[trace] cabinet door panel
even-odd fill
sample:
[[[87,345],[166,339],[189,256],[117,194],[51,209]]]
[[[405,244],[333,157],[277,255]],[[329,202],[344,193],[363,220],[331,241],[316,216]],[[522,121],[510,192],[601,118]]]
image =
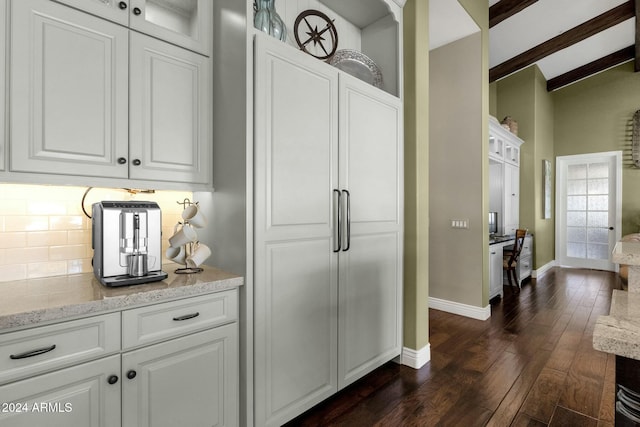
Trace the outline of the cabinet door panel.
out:
[[[130,26],[136,30],[208,56],[211,55],[211,24],[213,13],[211,0],[130,0],[131,5]]]
[[[122,426],[127,427],[222,426],[235,426],[238,422],[238,348],[237,323],[223,326],[122,354],[122,403],[123,407]],[[128,378],[127,374],[132,371],[136,373],[134,378]]]
[[[339,309],[339,389],[344,387],[400,354],[401,350],[401,319],[400,314],[402,305],[398,279],[401,275],[401,242],[398,233],[352,235],[350,249],[340,254]]]
[[[400,173],[402,157],[401,130],[401,104],[400,100],[349,76],[340,76],[340,187],[348,189],[351,195],[351,225],[357,230],[361,227],[373,228],[397,229],[400,219],[402,177]]]
[[[131,162],[130,177],[137,179],[164,180],[195,183],[210,183],[211,145],[212,145],[210,127],[212,110],[210,93],[210,59],[143,35],[131,32],[130,74],[131,83],[130,94],[131,99],[130,148]]]
[[[515,234],[515,231],[519,226],[519,168],[510,164],[506,163],[504,165],[504,194],[505,200],[504,209],[504,235],[510,235]]]
[[[337,188],[337,71],[267,36],[257,35],[256,40],[255,85],[255,329],[255,416],[257,425],[280,425],[334,393],[337,389],[337,257],[333,252],[333,230],[335,215],[332,204],[332,190]]]
[[[127,177],[127,167],[116,162],[119,157],[127,157],[128,72],[127,67],[128,37],[126,29],[92,16],[53,2],[44,0],[26,0],[12,3],[12,20],[22,24],[12,26],[11,66],[12,70],[11,93],[11,169],[17,171],[57,173],[92,176]]]
[[[0,411],[0,424],[4,427],[29,427],[36,426],[59,427],[120,427],[121,409],[120,379],[114,384],[109,384],[108,379],[111,375],[120,376],[120,356],[117,355],[95,361],[16,382],[0,387],[0,402],[20,403],[25,412],[9,411]]]

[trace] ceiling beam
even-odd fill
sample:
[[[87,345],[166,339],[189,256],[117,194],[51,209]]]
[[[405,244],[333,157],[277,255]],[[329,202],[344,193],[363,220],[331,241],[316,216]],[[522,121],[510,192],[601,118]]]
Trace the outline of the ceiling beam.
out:
[[[528,66],[545,57],[579,42],[604,30],[627,20],[635,17],[635,3],[639,0],[629,0],[624,3],[561,34],[522,53],[490,69],[489,74],[490,83]]]
[[[635,46],[630,46],[611,54],[567,72],[551,79],[547,80],[547,91],[552,91],[575,82],[582,79],[620,64],[634,59],[636,48]]]
[[[490,28],[538,1],[539,0],[502,0],[489,7],[489,26]]]

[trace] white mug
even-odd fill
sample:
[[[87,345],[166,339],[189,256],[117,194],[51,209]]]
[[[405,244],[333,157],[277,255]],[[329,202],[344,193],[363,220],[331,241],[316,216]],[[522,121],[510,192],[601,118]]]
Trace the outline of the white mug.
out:
[[[177,230],[178,224],[174,229],[174,235],[168,239],[171,247],[179,247],[188,243],[197,241],[197,234],[193,228],[188,225],[183,225],[179,231]]]
[[[166,258],[176,263],[181,264],[185,264],[186,253],[184,245],[177,247],[169,247],[166,251]]]
[[[186,207],[182,213],[182,218],[186,221],[191,225],[197,228],[205,227],[207,223],[207,219],[200,208],[196,205],[191,205]]]
[[[190,256],[186,258],[186,263],[187,267],[191,268],[195,268],[200,266],[211,254],[210,248],[206,245],[201,243],[197,243],[194,247],[192,252]]]

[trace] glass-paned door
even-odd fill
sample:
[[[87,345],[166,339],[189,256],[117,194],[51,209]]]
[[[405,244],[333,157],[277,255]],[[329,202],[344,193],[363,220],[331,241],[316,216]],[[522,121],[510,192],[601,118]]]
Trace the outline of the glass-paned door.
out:
[[[621,152],[610,152],[584,155],[557,157],[557,180],[556,257],[561,265],[573,267],[593,268],[614,271],[616,266],[610,261],[612,248],[620,237],[620,180]]]

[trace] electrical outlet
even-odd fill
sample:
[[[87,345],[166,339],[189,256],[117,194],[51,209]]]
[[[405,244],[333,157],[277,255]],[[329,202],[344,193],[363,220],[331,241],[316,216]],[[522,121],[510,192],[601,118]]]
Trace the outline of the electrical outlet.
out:
[[[467,219],[452,219],[451,222],[451,228],[460,229],[468,229],[469,227],[469,220]]]

